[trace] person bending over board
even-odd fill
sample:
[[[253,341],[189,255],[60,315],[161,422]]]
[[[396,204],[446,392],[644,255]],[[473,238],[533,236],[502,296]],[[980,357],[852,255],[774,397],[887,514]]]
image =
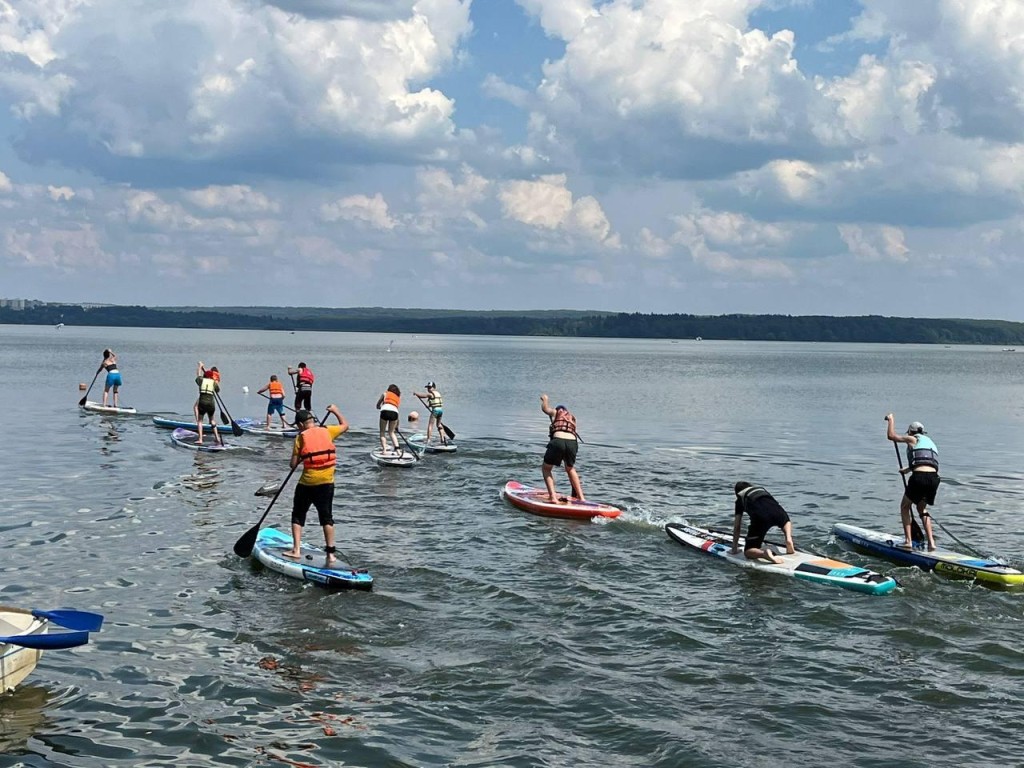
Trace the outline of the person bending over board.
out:
[[[103,406],[108,406],[108,394],[112,391],[112,403],[115,408],[119,406],[119,389],[122,384],[122,378],[118,369],[117,356],[111,349],[104,349],[103,353],[104,357],[100,367],[107,370],[102,401]]]
[[[375,407],[380,411],[379,422],[379,435],[382,454],[388,452],[387,444],[388,438],[393,446],[395,454],[401,455],[397,434],[401,391],[396,384],[390,384],[387,389],[379,398]]]
[[[333,510],[334,482],[336,459],[334,440],[349,429],[349,425],[337,407],[331,403],[326,410],[338,419],[338,425],[320,426],[313,415],[307,410],[300,410],[296,413],[295,422],[300,434],[295,438],[290,464],[292,469],[296,468],[299,462],[303,462],[303,471],[294,493],[291,521],[293,549],[282,553],[286,557],[297,559],[301,557],[301,537],[310,505],[316,508],[320,524],[323,528],[328,565],[335,561],[335,544]]]
[[[199,388],[199,395],[194,404],[194,413],[196,421],[198,436],[197,444],[203,444],[203,426],[202,419],[204,415],[208,416],[212,432],[217,443],[223,446],[223,441],[218,431],[214,418],[216,410],[216,394],[221,390],[212,369],[208,371],[204,367],[203,363],[199,360],[195,381]]]
[[[286,429],[288,425],[285,419],[284,412],[284,404],[285,394],[283,386],[276,375],[271,375],[268,384],[258,390],[257,394],[267,393],[268,400],[265,429],[270,430],[272,425],[272,418],[274,413],[278,414],[282,429]]]
[[[781,562],[768,547],[764,545],[764,537],[772,527],[778,527],[784,532],[787,554],[795,554],[795,548],[792,536],[792,524],[786,511],[764,488],[745,481],[738,481],[733,488],[736,496],[734,516],[732,553],[739,554],[738,544],[742,521],[742,517],[745,511],[751,519],[745,538],[744,556],[749,559],[762,558],[777,564]]]
[[[549,403],[548,395],[543,393],[540,397],[542,411],[550,417],[549,440],[543,460],[542,473],[550,502],[555,503],[567,500],[557,495],[552,471],[554,467],[564,464],[565,470],[570,482],[573,496],[581,501],[585,500],[580,479],[576,471],[575,466],[578,449],[578,436],[575,417],[565,406],[560,404],[552,408]]]
[[[935,551],[936,547],[932,528],[931,517],[927,509],[928,505],[934,504],[939,483],[937,446],[926,433],[923,425],[919,422],[915,421],[910,424],[905,435],[896,434],[894,426],[894,415],[890,413],[885,417],[887,424],[887,439],[895,443],[903,443],[907,445],[907,466],[900,468],[900,474],[910,473],[910,479],[905,482],[905,491],[900,504],[900,511],[905,537],[903,547],[912,548],[912,518],[911,505],[915,505],[922,521],[927,539],[928,551]]]

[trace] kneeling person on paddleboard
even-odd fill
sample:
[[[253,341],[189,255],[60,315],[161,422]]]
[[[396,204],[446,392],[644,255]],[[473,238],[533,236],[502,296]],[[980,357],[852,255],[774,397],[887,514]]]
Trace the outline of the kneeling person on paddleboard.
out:
[[[566,473],[570,482],[573,496],[581,501],[585,501],[580,479],[576,471],[575,466],[578,449],[578,436],[575,417],[565,406],[560,404],[551,408],[547,394],[540,395],[542,411],[550,417],[549,440],[543,460],[542,473],[550,501],[554,503],[565,500],[558,497],[552,472],[554,466],[564,464]]]
[[[336,453],[333,443],[336,438],[348,430],[349,425],[337,407],[332,404],[326,409],[338,419],[339,425],[321,426],[307,409],[296,412],[295,423],[301,433],[295,438],[290,464],[291,469],[296,468],[299,462],[303,462],[303,471],[295,490],[291,520],[293,547],[291,551],[283,552],[283,557],[301,558],[301,537],[310,505],[316,508],[320,524],[323,528],[328,564],[335,562],[335,547],[333,506]]]
[[[745,538],[744,556],[749,559],[763,558],[773,563],[782,563],[764,543],[764,537],[772,527],[778,527],[784,532],[787,554],[795,554],[795,547],[792,536],[792,526],[787,512],[764,488],[745,481],[738,481],[733,488],[736,496],[734,516],[732,553],[738,555],[739,549],[738,545],[743,515],[745,511],[750,518],[750,523]]]

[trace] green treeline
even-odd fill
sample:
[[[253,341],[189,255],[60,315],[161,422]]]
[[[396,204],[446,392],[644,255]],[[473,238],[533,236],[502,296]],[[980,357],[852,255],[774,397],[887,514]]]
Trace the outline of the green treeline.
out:
[[[50,304],[23,310],[0,308],[0,324],[73,325],[136,327],[220,328],[266,330],[311,330],[398,333],[641,338],[844,342],[1024,345],[1024,323],[990,320],[907,318],[875,316],[842,317],[771,315],[730,315],[712,316],[566,311],[481,311],[363,308],[339,309],[289,307],[153,308],[138,306],[108,306],[84,308],[78,305]]]

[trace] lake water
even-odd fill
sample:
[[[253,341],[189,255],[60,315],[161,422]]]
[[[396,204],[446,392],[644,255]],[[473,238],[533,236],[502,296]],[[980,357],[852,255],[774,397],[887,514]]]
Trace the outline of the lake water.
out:
[[[1024,595],[995,592],[844,552],[828,535],[834,521],[896,531],[901,486],[882,416],[893,409],[900,429],[919,419],[940,446],[943,481],[934,515],[956,536],[1019,565],[1024,561],[1024,407],[1021,400],[1024,353],[977,347],[599,340],[0,326],[0,388],[9,406],[1,459],[0,603],[102,611],[108,622],[86,648],[48,652],[21,689],[0,699],[0,766],[389,766],[851,766],[1018,765]],[[372,593],[328,593],[234,557],[231,546],[267,507],[254,490],[287,474],[288,443],[247,435],[237,440],[253,451],[204,456],[174,448],[149,416],[190,412],[198,359],[221,368],[225,403],[235,418],[266,412],[256,389],[302,359],[315,370],[314,407],[337,403],[354,428],[339,440],[336,513],[340,550],[376,578]],[[669,520],[728,526],[735,480],[764,483],[792,513],[797,544],[893,574],[903,586],[890,596],[872,597],[735,568],[683,549],[662,532]],[[498,497],[505,480],[539,484],[547,420],[538,408],[541,391],[574,410],[584,439],[578,465],[587,495],[627,509],[616,521],[585,523],[538,518],[513,509]],[[376,437],[376,398],[390,382],[403,388],[403,418],[428,379],[437,381],[460,448],[456,456],[429,455],[411,470],[379,469],[368,458]],[[107,346],[117,350],[125,382],[122,403],[141,410],[136,418],[89,415],[75,406]],[[267,520],[287,524],[290,487]],[[321,542],[314,514],[305,535]]]

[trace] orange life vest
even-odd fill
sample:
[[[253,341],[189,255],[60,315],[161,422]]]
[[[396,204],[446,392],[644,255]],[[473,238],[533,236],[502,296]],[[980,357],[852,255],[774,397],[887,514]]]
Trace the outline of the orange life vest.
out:
[[[576,420],[572,413],[563,408],[556,411],[549,430],[549,436],[553,436],[557,432],[567,432],[577,437],[576,424]]]
[[[273,381],[268,384],[270,398],[283,398],[285,393],[283,386],[280,381]]]
[[[385,391],[384,396],[383,405],[389,405],[398,408],[400,404],[400,396],[390,391]]]
[[[300,433],[300,457],[303,461],[304,468],[308,470],[317,470],[335,466],[336,460],[336,450],[327,427],[314,426]]]

